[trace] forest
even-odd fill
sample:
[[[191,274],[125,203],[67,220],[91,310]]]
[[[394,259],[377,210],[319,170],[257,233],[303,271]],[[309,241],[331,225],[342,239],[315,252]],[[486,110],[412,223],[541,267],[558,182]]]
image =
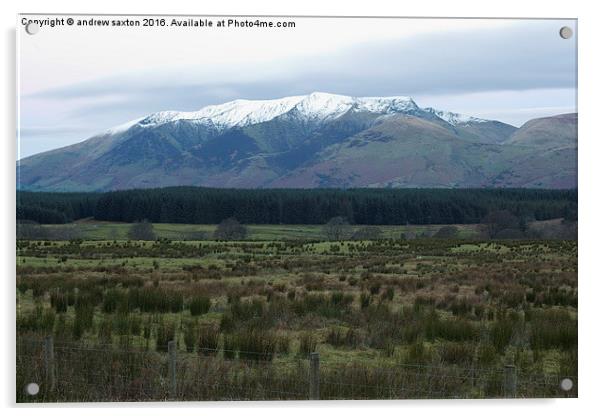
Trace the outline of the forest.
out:
[[[352,224],[378,225],[435,224],[464,224],[479,223],[490,211],[505,210],[525,221],[546,220],[561,217],[574,222],[577,218],[577,190],[511,189],[223,189],[192,187],[163,188],[117,191],[102,193],[53,193],[17,191],[17,221],[32,221],[42,224],[61,224],[87,218],[103,221],[132,222],[146,220],[156,223],[215,224],[233,216],[245,224],[323,224],[337,216],[344,217]]]

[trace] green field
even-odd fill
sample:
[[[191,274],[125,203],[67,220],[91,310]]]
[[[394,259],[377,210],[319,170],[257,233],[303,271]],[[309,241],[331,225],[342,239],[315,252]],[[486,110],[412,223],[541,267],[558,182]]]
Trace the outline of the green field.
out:
[[[246,226],[248,230],[247,240],[267,241],[290,240],[324,240],[323,225],[255,225],[251,224]],[[83,240],[127,240],[127,233],[132,224],[126,223],[120,223],[96,221],[79,221],[72,224],[50,225],[44,225],[43,228],[54,229],[76,229]],[[153,224],[157,237],[175,240],[188,239],[188,235],[198,232],[206,233],[206,239],[211,239],[217,226],[213,224],[174,224],[157,223]],[[415,236],[425,233],[432,236],[442,225],[420,225],[384,226],[366,226],[370,228],[379,228],[382,232],[382,237],[397,239],[403,234]],[[466,225],[457,225],[461,238],[471,238],[476,237],[478,233],[476,223]],[[348,227],[350,234],[364,226],[352,226]]]
[[[52,334],[56,347],[57,387],[36,398],[18,394],[18,401],[164,400],[169,393],[182,400],[281,399],[307,398],[308,353],[317,351],[320,356],[321,398],[467,398],[508,397],[504,371],[512,364],[518,378],[515,395],[521,397],[574,397],[578,391],[561,392],[557,385],[564,376],[577,382],[577,244],[573,241],[491,241],[430,239],[320,242],[320,226],[252,226],[256,241],[115,241],[106,238],[111,229],[127,234],[128,224],[86,223],[85,241],[19,241],[17,249],[17,331],[18,335],[17,390],[32,379],[44,379],[43,338]],[[176,340],[179,367],[176,393],[167,392],[167,341]],[[154,228],[165,238],[185,232],[187,225],[157,224]],[[409,230],[405,227],[379,227],[392,235]]]

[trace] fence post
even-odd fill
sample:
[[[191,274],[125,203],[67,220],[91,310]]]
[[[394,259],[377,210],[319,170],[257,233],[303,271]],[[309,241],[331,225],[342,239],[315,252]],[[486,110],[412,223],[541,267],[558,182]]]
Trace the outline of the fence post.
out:
[[[505,365],[504,372],[504,393],[506,398],[516,398],[517,391],[517,378],[516,367],[513,365]]]
[[[168,362],[169,384],[169,398],[175,401],[177,392],[176,377],[176,341],[168,341]]]
[[[56,383],[55,382],[55,371],[54,350],[54,346],[52,334],[48,336],[46,336],[44,344],[44,358],[46,381],[46,388],[48,392],[54,391]]]
[[[309,395],[310,400],[320,400],[320,373],[319,352],[312,352],[310,355],[310,390]]]
[[[473,359],[471,363],[470,372],[471,384],[474,389],[476,386],[476,377],[475,364],[475,360]]]

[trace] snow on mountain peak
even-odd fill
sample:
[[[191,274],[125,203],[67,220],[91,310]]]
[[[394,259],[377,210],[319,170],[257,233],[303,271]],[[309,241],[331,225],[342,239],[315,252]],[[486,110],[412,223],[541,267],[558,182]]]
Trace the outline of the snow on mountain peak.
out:
[[[197,111],[189,112],[184,112],[166,111],[155,113],[143,119],[139,124],[143,126],[148,125],[157,125],[180,120],[196,121],[201,123],[212,124],[219,128],[228,128],[236,126],[242,126],[267,121],[279,115],[291,110],[293,106],[301,100],[304,96],[293,96],[280,99],[268,100],[245,100],[241,99],[224,103],[219,105],[211,105],[203,108]]]
[[[305,97],[300,103],[294,106],[298,113],[310,119],[317,119],[321,121],[336,118],[344,114],[348,111],[369,112],[381,114],[389,114],[416,111],[418,107],[411,98],[403,96],[385,97],[355,97],[340,95],[318,92],[313,92]]]
[[[454,126],[461,124],[476,123],[482,123],[488,121],[483,119],[457,113],[439,110],[434,109],[429,107],[424,109],[424,110],[433,114],[442,119],[448,123]]]
[[[319,92],[312,92],[311,94],[266,100],[253,100],[239,99],[221,104],[206,106],[197,111],[186,112],[170,111],[161,111],[110,129],[106,133],[119,133],[135,125],[143,127],[151,127],[182,120],[211,125],[219,129],[224,129],[234,127],[241,127],[268,121],[290,112],[291,117],[296,117],[310,121],[321,122],[334,119],[344,114],[348,111],[363,111],[381,114],[390,114],[417,111],[419,108],[411,98],[402,96],[386,97],[355,97]]]
[[[305,96],[304,96],[302,100],[295,105],[295,114],[303,117],[309,119],[325,120],[335,118],[347,112],[353,105],[353,98],[348,96],[324,93],[320,92],[314,92]]]

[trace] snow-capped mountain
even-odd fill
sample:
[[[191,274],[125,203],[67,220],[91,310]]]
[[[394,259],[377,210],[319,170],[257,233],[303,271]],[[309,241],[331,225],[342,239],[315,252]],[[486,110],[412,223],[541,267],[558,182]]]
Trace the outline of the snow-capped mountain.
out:
[[[381,115],[401,113],[411,114],[421,110],[412,99],[404,96],[384,97],[356,97],[318,92],[314,92],[307,95],[293,96],[268,100],[250,100],[240,99],[217,105],[211,105],[196,111],[187,112],[173,111],[161,111],[107,130],[112,133],[124,131],[136,125],[143,127],[153,127],[178,121],[183,121],[213,126],[222,130],[235,127],[242,127],[269,121],[286,114],[301,120],[319,122],[336,119],[349,111],[356,112],[367,112]]]
[[[385,186],[389,187],[514,186],[571,187],[576,176],[573,156],[575,152],[576,118],[567,117],[553,120],[556,131],[559,124],[565,126],[555,142],[553,155],[543,152],[540,143],[531,150],[528,134],[512,141],[516,128],[503,123],[429,108],[421,108],[409,97],[356,97],[318,92],[309,94],[266,100],[238,100],[204,107],[195,112],[162,111],[122,124],[80,143],[27,158],[18,162],[19,188],[38,190],[102,190],[187,185],[222,187],[320,187]]]
[[[476,123],[485,123],[489,121],[484,119],[479,118],[452,112],[439,110],[429,107],[423,109],[425,111],[435,115],[450,124],[454,126],[463,124]]]

